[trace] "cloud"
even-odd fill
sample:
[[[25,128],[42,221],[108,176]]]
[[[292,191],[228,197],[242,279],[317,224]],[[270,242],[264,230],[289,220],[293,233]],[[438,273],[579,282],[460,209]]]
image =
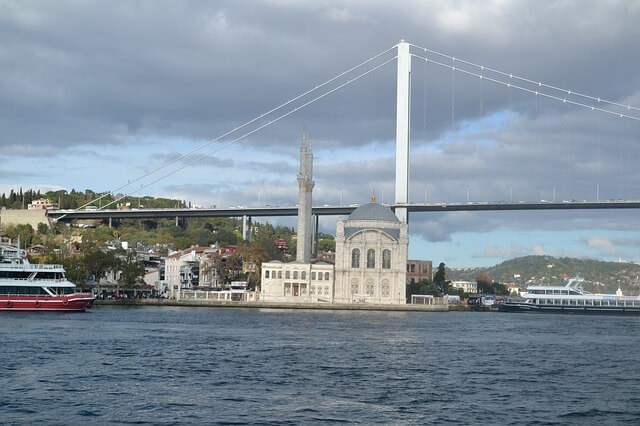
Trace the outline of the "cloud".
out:
[[[610,239],[596,236],[590,237],[583,240],[587,247],[604,253],[608,255],[617,255],[618,251],[615,246],[614,242]]]
[[[313,132],[316,160],[314,200],[319,204],[366,203],[372,191],[387,202],[394,200],[396,68],[393,62],[297,111],[312,95],[293,102],[288,101],[395,44],[401,37],[426,48],[527,78],[636,106],[640,106],[640,60],[635,43],[640,37],[640,7],[633,2],[595,1],[550,3],[534,1],[408,0],[397,3],[356,1],[298,2],[287,0],[254,1],[250,7],[236,1],[162,3],[163,7],[150,8],[146,3],[79,2],[62,0],[52,3],[0,2],[0,156],[14,170],[27,170],[19,176],[25,186],[48,180],[54,186],[111,189],[255,118],[253,124],[222,138],[228,142],[286,113],[290,115],[194,166],[178,172],[147,191],[194,201],[200,204],[251,205],[255,203],[283,204],[295,200],[298,145],[302,128]],[[497,201],[636,198],[640,172],[632,163],[640,154],[637,123],[501,86],[414,58],[412,65],[412,99],[409,200],[416,202]],[[633,212],[523,212],[519,213],[419,214],[411,216],[411,233],[432,241],[448,241],[455,232],[491,232],[507,228],[526,230],[638,230]],[[315,91],[314,95],[326,92],[393,56],[393,52]],[[32,170],[33,157],[48,161],[38,177]],[[267,117],[261,114],[281,104],[285,106]],[[581,99],[587,105],[604,106],[593,100]],[[555,90],[556,96],[580,99]],[[0,178],[13,181],[6,170]],[[448,64],[452,60],[428,54]],[[415,55],[426,53],[414,47]]]

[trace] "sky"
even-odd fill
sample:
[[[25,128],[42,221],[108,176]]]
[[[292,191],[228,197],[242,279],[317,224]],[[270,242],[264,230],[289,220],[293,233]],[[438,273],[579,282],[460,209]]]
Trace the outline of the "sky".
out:
[[[640,147],[640,121],[593,110],[589,106],[640,117],[640,111],[598,102],[597,98],[640,108],[640,3],[622,0],[572,1],[290,1],[56,1],[0,0],[0,191],[19,188],[92,190],[180,198],[201,206],[295,205],[298,145],[304,129],[312,137],[315,160],[314,205],[366,203],[374,190],[380,202],[394,201],[396,77],[395,46],[401,38],[413,44],[409,197],[411,202],[520,201],[551,200],[640,199],[640,173],[636,165]],[[640,260],[640,222],[635,211],[574,211],[417,213],[410,216],[410,257],[458,267],[492,265],[514,257],[533,254],[614,260]],[[571,91],[573,95],[517,80],[523,87],[558,96],[560,101],[492,82],[491,69]],[[335,233],[335,218],[321,218],[321,231]],[[339,75],[381,53],[386,53],[347,74]],[[173,163],[140,181],[135,180],[169,162]],[[483,79],[459,72],[460,68],[482,74]],[[292,219],[268,219],[272,223],[294,224]],[[595,99],[575,97],[575,92],[590,95]],[[465,66],[461,59],[485,68]],[[254,132],[236,143],[232,142],[247,132]],[[433,61],[459,68],[456,72]],[[257,119],[237,132],[233,129]],[[180,156],[207,145],[190,156]],[[210,155],[190,165],[201,154]],[[584,103],[580,107],[561,99]],[[502,75],[502,81],[517,82]]]

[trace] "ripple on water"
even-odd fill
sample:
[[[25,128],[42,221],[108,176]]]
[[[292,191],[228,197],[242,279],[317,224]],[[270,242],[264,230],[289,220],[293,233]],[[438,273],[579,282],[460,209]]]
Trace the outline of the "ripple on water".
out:
[[[448,314],[296,311],[264,312],[231,309],[98,307],[87,315],[0,315],[4,365],[0,398],[4,423],[133,424],[278,424],[323,423],[444,424],[533,424],[636,423],[639,419],[637,387],[640,375],[636,366],[640,320],[632,318],[613,318],[452,313]]]

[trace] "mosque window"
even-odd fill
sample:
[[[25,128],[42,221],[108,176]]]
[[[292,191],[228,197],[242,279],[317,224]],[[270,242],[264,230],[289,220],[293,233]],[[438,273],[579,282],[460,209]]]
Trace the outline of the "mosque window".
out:
[[[329,272],[325,272],[325,279],[327,282],[330,278],[330,276]]]
[[[358,292],[358,281],[357,279],[353,279],[351,283],[351,294],[357,294]]]
[[[391,251],[388,249],[384,249],[382,255],[382,268],[385,269],[390,269],[391,265]]]
[[[280,270],[277,275],[278,279],[281,279],[282,277],[282,271]]]
[[[302,271],[301,274],[301,279],[304,280],[306,279],[306,271]]]
[[[375,250],[373,249],[368,249],[367,252],[367,268],[375,268]]]
[[[322,278],[322,272],[318,272],[318,280],[320,280],[321,282]]]
[[[269,270],[265,270],[265,278],[269,278]]]
[[[311,274],[311,278],[312,280],[316,280],[316,272],[312,272]]]
[[[298,279],[298,271],[294,271],[293,274],[293,279]]]
[[[327,295],[329,294],[329,286],[325,286],[324,289],[324,294]]]
[[[356,248],[352,250],[351,268],[359,268],[360,266],[360,250]]]
[[[289,279],[290,277],[290,271],[286,270],[288,271],[285,271],[285,279]]]
[[[366,288],[366,291],[368,295],[373,296],[374,294],[374,285],[372,284],[368,284]]]

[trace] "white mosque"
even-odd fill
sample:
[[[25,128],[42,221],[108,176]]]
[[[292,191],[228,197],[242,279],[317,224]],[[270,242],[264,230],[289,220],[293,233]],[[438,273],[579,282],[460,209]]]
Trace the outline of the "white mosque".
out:
[[[400,221],[389,207],[378,204],[373,195],[370,203],[362,205],[354,210],[347,219],[337,222],[335,264],[311,261],[312,233],[311,206],[314,183],[312,179],[313,157],[311,145],[303,135],[300,151],[300,168],[297,178],[299,187],[297,257],[295,261],[285,263],[278,261],[262,263],[261,301],[272,302],[305,303],[337,303],[406,304],[406,270],[408,250],[408,225]]]

